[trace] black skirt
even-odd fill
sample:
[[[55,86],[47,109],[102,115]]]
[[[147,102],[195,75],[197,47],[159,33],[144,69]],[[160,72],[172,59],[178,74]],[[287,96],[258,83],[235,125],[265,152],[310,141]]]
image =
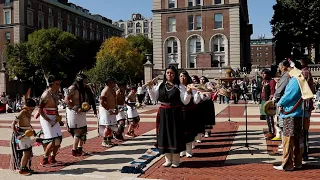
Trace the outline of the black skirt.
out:
[[[184,125],[183,121],[182,108],[180,107],[174,107],[166,108],[160,107],[158,117],[157,115],[158,121],[157,144],[157,149],[158,147],[160,153],[162,154],[167,153],[179,153],[182,151],[186,150],[186,145],[185,147],[186,142],[184,138]]]
[[[199,104],[197,109],[198,109],[199,116],[201,119],[201,121],[203,128],[201,132],[204,132],[204,129],[211,129],[214,124],[215,126],[215,111],[214,104],[212,100],[208,100],[200,103]]]
[[[195,125],[197,122],[198,121],[197,116],[196,105],[192,105],[184,107],[182,112],[183,112],[184,127],[185,131],[184,134],[184,138],[186,142],[186,143],[193,142],[194,140],[194,139],[199,132],[198,131],[195,127]]]

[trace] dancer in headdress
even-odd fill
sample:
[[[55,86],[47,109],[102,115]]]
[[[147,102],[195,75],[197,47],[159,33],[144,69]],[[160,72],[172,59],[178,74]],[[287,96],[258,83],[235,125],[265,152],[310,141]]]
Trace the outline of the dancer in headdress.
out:
[[[32,99],[26,99],[25,103],[26,103],[24,108],[23,109],[12,123],[12,127],[13,133],[11,142],[12,150],[12,154],[11,167],[14,171],[15,170],[19,169],[19,174],[24,175],[29,175],[33,172],[31,169],[32,147],[32,141],[30,137],[35,135],[35,133],[31,125],[31,119],[32,113],[34,110],[36,106],[36,102]]]
[[[185,157],[191,158],[192,156],[192,143],[194,142],[196,135],[197,137],[198,132],[196,127],[198,123],[195,123],[195,121],[199,115],[197,112],[197,108],[196,106],[200,101],[201,100],[200,93],[196,90],[192,90],[191,100],[190,101],[187,105],[183,105],[182,108],[184,123],[185,134],[184,139],[186,143],[186,151],[182,151],[180,154],[180,157],[187,156]],[[179,87],[180,91],[185,93],[187,90],[187,86],[192,83],[191,77],[189,75],[187,71],[184,71],[180,73],[180,83]]]
[[[127,97],[126,103],[127,105],[127,119],[129,124],[128,131],[125,135],[125,136],[130,137],[136,137],[135,130],[139,126],[138,124],[140,120],[140,118],[137,109],[136,103],[137,96],[136,91],[137,93],[137,88],[135,87],[131,87],[131,90]]]
[[[55,158],[60,147],[62,140],[62,135],[61,126],[65,124],[61,121],[62,117],[59,114],[58,110],[58,106],[59,98],[57,93],[60,88],[60,80],[53,76],[49,76],[48,80],[49,86],[44,92],[41,97],[39,106],[40,120],[41,127],[43,135],[42,143],[45,151],[43,158],[40,164],[45,165],[49,163],[57,163]]]
[[[170,166],[174,168],[178,167],[180,163],[180,157],[179,153],[186,150],[186,146],[184,138],[184,129],[182,128],[184,123],[183,119],[182,108],[183,104],[186,105],[190,102],[191,94],[191,89],[189,88],[184,92],[179,89],[179,83],[180,85],[179,76],[177,69],[173,66],[169,66],[165,71],[163,82],[151,89],[149,85],[148,92],[152,100],[155,101],[159,100],[161,104],[158,111],[156,128],[157,130],[157,141],[156,145],[160,153],[165,154],[166,161],[162,166],[168,167]]]
[[[115,139],[119,141],[123,141],[124,139],[122,134],[123,134],[125,126],[126,118],[126,114],[125,112],[127,108],[126,109],[125,100],[126,96],[125,98],[126,83],[123,82],[117,83],[119,89],[116,92],[117,105],[118,107],[119,112],[116,116],[116,117],[118,124],[118,130],[115,134]]]
[[[100,136],[103,136],[103,140],[101,145],[105,147],[113,147],[114,145],[111,140],[113,136],[114,133],[118,131],[118,125],[116,116],[118,113],[117,100],[115,88],[116,84],[115,78],[110,77],[105,80],[105,86],[101,93],[100,99],[99,114],[99,128]]]
[[[87,81],[87,77],[83,74],[78,74],[73,84],[69,87],[65,96],[65,102],[68,107],[66,108],[67,120],[68,131],[73,137],[72,156],[80,156],[85,154],[83,151],[83,145],[87,139],[87,125],[86,112],[90,110],[91,106],[90,107],[89,100],[90,96],[88,95],[88,91],[86,87]]]

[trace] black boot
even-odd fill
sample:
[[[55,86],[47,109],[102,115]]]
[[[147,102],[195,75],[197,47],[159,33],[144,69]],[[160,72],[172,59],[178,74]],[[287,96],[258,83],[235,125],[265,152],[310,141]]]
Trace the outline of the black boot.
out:
[[[304,161],[307,161],[308,159],[308,153],[309,149],[308,142],[308,130],[304,130],[304,152],[302,156]]]

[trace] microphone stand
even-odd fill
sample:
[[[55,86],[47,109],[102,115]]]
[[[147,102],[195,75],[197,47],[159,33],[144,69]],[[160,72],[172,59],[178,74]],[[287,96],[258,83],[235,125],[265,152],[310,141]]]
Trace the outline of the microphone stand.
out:
[[[248,140],[248,122],[247,107],[247,100],[244,94],[244,90],[242,89],[240,90],[242,91],[241,94],[245,102],[245,112],[246,124],[245,122],[246,129],[245,138],[245,142],[244,146],[238,147],[239,148],[232,149],[229,151],[234,151],[240,149],[247,148],[247,150],[251,153],[249,154],[253,155],[252,150],[251,152],[250,148],[256,150],[260,150],[257,148],[253,147],[249,145]]]

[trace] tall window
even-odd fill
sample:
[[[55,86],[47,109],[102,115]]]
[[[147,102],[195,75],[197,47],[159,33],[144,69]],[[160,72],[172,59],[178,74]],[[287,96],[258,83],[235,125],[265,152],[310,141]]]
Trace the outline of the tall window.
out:
[[[223,27],[223,15],[221,14],[215,14],[214,18],[215,22],[214,23],[215,27],[213,28],[218,29],[224,28]]]
[[[131,22],[128,22],[127,26],[129,27],[127,28],[132,28],[133,26],[133,22],[129,21]]]
[[[122,24],[119,26],[123,29],[125,29],[124,24]]]
[[[31,8],[32,10],[32,1],[30,0],[28,0],[28,8]]]
[[[100,40],[100,32],[97,31],[96,34],[96,40]]]
[[[62,15],[61,11],[58,11],[58,18],[60,18],[61,20]]]
[[[71,24],[67,24],[67,32],[73,33],[72,32],[72,25]]]
[[[43,12],[43,5],[41,4],[39,4],[39,11],[42,12]]]
[[[225,63],[226,51],[225,47],[227,43],[225,38],[223,36],[219,35],[218,35],[214,37],[212,45],[213,49],[214,50],[212,50],[214,54],[212,63],[211,64],[212,67],[222,67]]]
[[[166,65],[171,62],[173,61],[177,62],[178,58],[178,47],[177,40],[175,38],[171,38],[167,40],[167,50],[166,48],[167,53],[165,54],[167,54],[167,58],[165,59],[167,59],[166,63],[167,63]]]
[[[213,0],[213,1],[215,5],[224,4],[224,0]]]
[[[27,25],[32,26],[33,26],[33,11],[28,10],[27,13]]]
[[[143,24],[144,27],[148,27],[148,21],[144,21]]]
[[[53,28],[54,26],[54,22],[53,17],[48,17],[48,28]]]
[[[189,39],[189,52],[188,50],[189,54],[188,58],[189,60],[189,68],[195,68],[196,66],[196,58],[198,53],[202,52],[201,40],[199,36],[194,36]]]
[[[5,37],[6,41],[10,43],[11,39],[11,35],[10,32],[6,32],[5,35]]]
[[[63,30],[62,21],[58,20],[58,24],[57,22],[58,26],[58,29]]]
[[[201,1],[203,0],[188,0],[188,5],[189,7],[194,6],[198,6],[202,4]]]
[[[79,27],[75,27],[75,34],[76,36],[80,36],[80,32]]]
[[[94,32],[92,30],[90,33],[90,40],[94,40]]]
[[[53,15],[52,10],[53,9],[49,8],[49,15],[52,16]]]
[[[141,33],[141,29],[140,28],[136,28],[136,33],[139,34]]]
[[[201,15],[191,15],[189,16],[188,17],[188,30],[198,30],[202,29],[202,19]]]
[[[176,5],[176,0],[168,0],[168,8],[175,8],[176,7],[175,3]]]
[[[83,29],[83,37],[82,35],[83,39],[85,39],[87,38],[87,30],[85,29]]]
[[[44,28],[44,15],[43,14],[39,14],[38,17],[38,27],[40,28]]]
[[[188,30],[193,30],[194,26],[194,16],[192,15],[190,16],[188,16]]]
[[[5,6],[10,6],[10,0],[5,0]]]
[[[141,25],[138,21],[138,23],[136,23],[136,27],[141,27]]]
[[[5,18],[4,19],[5,23],[3,24],[11,24],[11,12],[9,11],[5,11],[4,14]]]
[[[168,32],[175,32],[176,30],[176,19],[173,17],[169,17],[168,20]]]
[[[200,15],[196,15],[198,16],[195,16],[196,21],[196,25],[195,29],[198,30],[202,29],[202,17]]]

